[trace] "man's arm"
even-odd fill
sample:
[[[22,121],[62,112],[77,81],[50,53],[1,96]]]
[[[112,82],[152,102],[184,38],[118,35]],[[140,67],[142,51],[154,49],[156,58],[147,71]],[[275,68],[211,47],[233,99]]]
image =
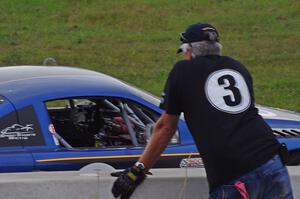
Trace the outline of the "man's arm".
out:
[[[159,119],[156,123],[150,140],[146,147],[144,152],[142,156],[140,157],[139,162],[141,162],[145,165],[145,169],[148,171],[154,164],[166,147],[169,143],[172,137],[176,131],[177,129],[177,125],[179,117],[179,115],[173,115],[165,113],[159,118]]]
[[[146,177],[146,173],[153,165],[159,157],[165,148],[176,131],[179,116],[170,114],[164,113],[156,123],[150,141],[146,147],[144,152],[139,161],[144,164],[145,168],[141,169],[141,168],[137,166],[133,166],[121,172],[115,172],[110,175],[115,176],[119,178],[113,183],[112,192],[115,198],[121,196],[122,199],[129,199],[131,195],[139,184],[141,184]]]

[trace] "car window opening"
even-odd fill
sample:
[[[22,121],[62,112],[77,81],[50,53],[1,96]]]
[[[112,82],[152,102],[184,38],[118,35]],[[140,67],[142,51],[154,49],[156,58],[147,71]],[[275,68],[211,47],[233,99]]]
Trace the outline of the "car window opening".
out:
[[[47,109],[51,120],[56,132],[59,141],[61,145],[67,148],[103,148],[114,147],[137,146],[144,146],[149,141],[153,126],[159,117],[160,115],[152,110],[131,101],[115,98],[90,97],[86,98],[78,98],[58,100],[54,100],[46,102]],[[171,142],[173,144],[179,144],[179,136],[178,132],[174,136]]]

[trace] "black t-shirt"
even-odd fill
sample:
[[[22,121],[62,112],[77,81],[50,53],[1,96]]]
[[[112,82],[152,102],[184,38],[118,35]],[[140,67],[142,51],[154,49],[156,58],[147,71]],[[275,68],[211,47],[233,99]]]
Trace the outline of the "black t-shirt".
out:
[[[259,114],[254,104],[254,98],[252,84],[252,79],[246,68],[239,62],[229,57],[215,55],[198,57],[189,61],[185,60],[177,62],[170,73],[162,97],[162,101],[160,107],[165,110],[168,114],[179,114],[183,111],[186,122],[204,162],[208,180],[211,192],[215,188],[244,174],[263,164],[277,153],[280,145],[273,134],[271,129]]]

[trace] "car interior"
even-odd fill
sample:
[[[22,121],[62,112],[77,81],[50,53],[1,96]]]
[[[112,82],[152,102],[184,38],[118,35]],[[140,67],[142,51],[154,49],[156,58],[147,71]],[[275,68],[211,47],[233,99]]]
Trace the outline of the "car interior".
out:
[[[100,148],[114,147],[135,146],[144,146],[150,138],[153,127],[160,115],[160,114],[150,109],[132,101],[116,98],[92,97],[81,98],[60,99],[45,102],[51,120],[55,130],[54,134],[59,141],[61,146],[68,148],[89,148],[93,147]],[[171,144],[175,144],[179,143],[179,133],[177,131],[171,141]]]

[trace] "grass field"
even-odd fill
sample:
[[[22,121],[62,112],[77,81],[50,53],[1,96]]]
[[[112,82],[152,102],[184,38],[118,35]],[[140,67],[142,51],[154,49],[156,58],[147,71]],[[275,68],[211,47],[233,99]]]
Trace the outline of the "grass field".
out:
[[[0,0],[0,66],[31,64],[41,64],[44,58],[51,56],[56,58],[59,64],[82,67],[100,71],[112,75],[158,95],[161,91],[168,73],[174,63],[183,57],[176,54],[179,43],[179,35],[189,24],[197,22],[209,22],[217,26],[221,34],[221,41],[224,47],[223,54],[235,57],[245,64],[252,73],[257,103],[293,110],[300,112],[300,0],[264,0],[258,1],[224,0],[65,0]]]

